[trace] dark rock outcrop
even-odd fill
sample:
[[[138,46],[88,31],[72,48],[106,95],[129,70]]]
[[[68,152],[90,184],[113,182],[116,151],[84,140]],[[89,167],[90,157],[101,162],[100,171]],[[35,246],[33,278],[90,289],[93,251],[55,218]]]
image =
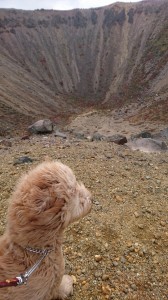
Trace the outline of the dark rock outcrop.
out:
[[[16,159],[15,160],[13,164],[14,165],[22,164],[27,163],[32,163],[33,162],[33,158],[32,160],[31,158],[27,156],[22,156],[24,157],[20,157]]]
[[[140,138],[152,138],[152,134],[151,133],[147,131],[142,131],[144,132],[140,132],[139,134],[132,136],[131,135],[131,139],[137,138],[135,139]]]
[[[117,134],[115,135],[109,136],[105,139],[109,142],[111,142],[121,145],[125,145],[123,144],[127,143],[127,138],[126,137],[122,135]]]

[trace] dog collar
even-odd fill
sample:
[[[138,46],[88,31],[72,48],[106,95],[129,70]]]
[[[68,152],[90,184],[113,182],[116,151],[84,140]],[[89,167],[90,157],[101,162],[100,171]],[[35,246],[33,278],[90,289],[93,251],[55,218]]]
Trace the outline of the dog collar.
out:
[[[44,259],[53,249],[43,249],[45,250],[40,249],[36,249],[29,247],[25,247],[26,250],[36,254],[40,254],[41,256],[39,260],[30,268],[23,274],[21,274],[18,276],[14,278],[5,280],[4,282],[0,282],[0,288],[4,287],[15,286],[26,284],[27,284],[27,282],[32,273],[36,270]]]
[[[52,250],[53,252],[53,248],[43,249],[35,248],[27,246],[26,248],[25,246],[25,250],[26,250],[33,253],[43,255],[46,250],[47,254],[49,254]]]

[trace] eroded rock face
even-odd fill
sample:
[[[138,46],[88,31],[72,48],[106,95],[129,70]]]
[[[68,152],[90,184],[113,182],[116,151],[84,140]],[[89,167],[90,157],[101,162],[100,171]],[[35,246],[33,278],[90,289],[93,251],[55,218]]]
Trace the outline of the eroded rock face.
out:
[[[147,89],[149,94],[153,91],[158,94],[162,90],[167,91],[167,83],[165,79],[168,71],[167,62],[167,36],[166,23],[168,11],[167,0],[156,0],[130,4],[120,3],[112,4],[108,6],[95,9],[63,11],[65,12],[44,10],[30,11],[0,9],[0,60],[2,61],[1,70],[0,102],[6,103],[18,111],[30,114],[40,112],[40,115],[45,115],[68,109],[69,101],[65,101],[63,95],[75,97],[76,103],[86,100],[93,103],[107,102],[114,106],[125,98],[129,99],[142,93]],[[18,105],[13,105],[15,100]]]
[[[42,133],[51,133],[53,130],[53,123],[48,119],[43,119],[45,120],[40,120],[36,122],[30,126],[28,127],[28,131],[31,133],[37,134]]]
[[[145,152],[155,152],[168,151],[168,148],[165,142],[159,140],[148,138],[138,138],[140,139],[135,139],[131,141],[129,141],[126,145],[132,150],[139,150]]]

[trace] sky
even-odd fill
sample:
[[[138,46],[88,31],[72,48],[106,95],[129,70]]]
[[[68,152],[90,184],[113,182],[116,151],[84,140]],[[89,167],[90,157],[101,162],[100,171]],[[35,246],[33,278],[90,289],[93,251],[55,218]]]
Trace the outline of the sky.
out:
[[[67,10],[69,10],[75,8],[88,8],[99,7],[111,4],[112,3],[117,2],[117,0],[116,1],[112,0],[27,0],[0,0],[0,8],[12,8],[30,10],[39,9],[43,8],[44,9]],[[118,0],[121,2],[137,2],[139,1],[133,0]]]

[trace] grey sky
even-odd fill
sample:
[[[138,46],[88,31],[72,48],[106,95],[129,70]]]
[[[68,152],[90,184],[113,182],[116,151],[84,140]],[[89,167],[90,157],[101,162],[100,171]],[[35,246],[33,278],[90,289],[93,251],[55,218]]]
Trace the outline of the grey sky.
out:
[[[30,1],[22,0],[0,0],[0,8],[12,8],[29,10],[38,9],[42,8],[47,9],[66,10],[76,8],[83,8],[98,7],[107,5],[118,1],[110,0],[28,0]],[[121,0],[121,2],[138,2],[135,0]]]

